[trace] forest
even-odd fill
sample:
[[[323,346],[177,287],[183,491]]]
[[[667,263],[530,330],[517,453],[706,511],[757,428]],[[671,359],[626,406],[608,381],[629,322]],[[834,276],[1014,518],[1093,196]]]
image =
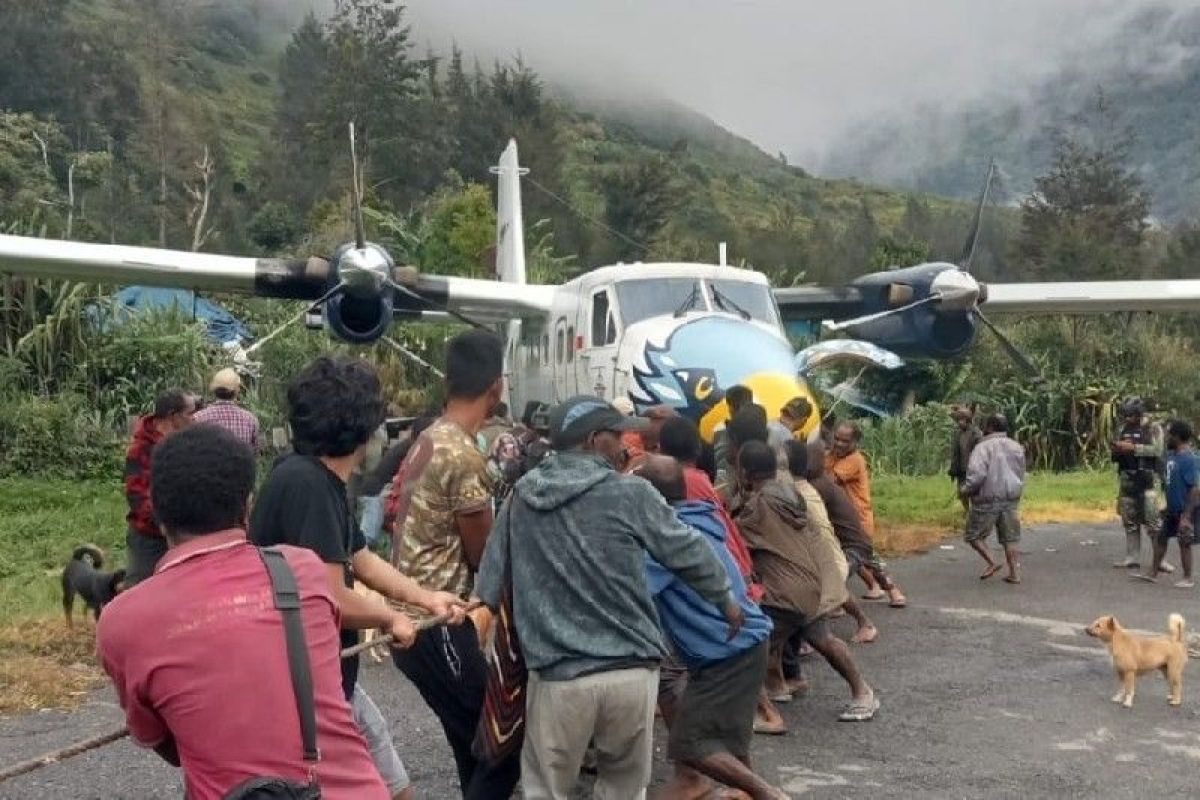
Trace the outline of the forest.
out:
[[[286,0],[0,0],[0,211],[0,232],[248,255],[325,255],[350,236],[348,121],[356,123],[365,176],[368,234],[402,261],[433,273],[489,277],[496,226],[489,167],[512,136],[531,174],[523,183],[530,279],[549,283],[613,261],[712,261],[724,241],[735,263],[765,272],[776,285],[846,282],[859,274],[936,259],[958,261],[970,225],[971,203],[819,177],[668,101],[619,113],[574,97],[520,60],[484,61],[450,43],[443,52],[423,49],[396,0],[337,0],[329,17],[299,16]],[[1044,375],[1038,383],[1016,371],[987,337],[961,362],[912,364],[893,374],[865,378],[866,389],[891,405],[932,404],[907,418],[875,424],[871,434],[905,456],[887,465],[898,471],[937,471],[925,445],[944,429],[943,403],[970,399],[1009,412],[1038,467],[1065,468],[1103,464],[1115,400],[1134,392],[1151,398],[1162,412],[1195,416],[1200,325],[1188,317],[1130,315],[1120,319],[1001,320]],[[223,358],[184,310],[107,325],[109,287],[4,277],[0,390],[9,413],[0,418],[0,474],[48,471],[110,474],[123,425],[167,385],[202,386],[205,374]],[[1167,229],[1149,222],[1155,192],[1133,168],[1138,139],[1118,98],[1096,86],[1054,133],[1029,194],[1002,197],[986,211],[975,271],[984,280],[1050,280],[1194,276],[1200,249],[1200,222],[1184,220]],[[282,385],[305,358],[342,345],[295,325],[263,347],[249,402],[268,424],[279,424]],[[398,412],[418,412],[437,394],[431,375],[382,344],[372,348]],[[263,336],[297,312],[283,302],[217,297]],[[395,339],[435,362],[446,326],[408,325],[395,328]]]

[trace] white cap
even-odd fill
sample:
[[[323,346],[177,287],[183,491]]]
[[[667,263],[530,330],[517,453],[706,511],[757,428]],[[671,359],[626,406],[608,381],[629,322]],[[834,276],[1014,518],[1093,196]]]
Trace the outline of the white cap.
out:
[[[210,391],[214,391],[217,389],[222,389],[233,392],[237,392],[241,390],[242,386],[241,380],[236,370],[229,368],[223,368],[214,375],[210,383]]]

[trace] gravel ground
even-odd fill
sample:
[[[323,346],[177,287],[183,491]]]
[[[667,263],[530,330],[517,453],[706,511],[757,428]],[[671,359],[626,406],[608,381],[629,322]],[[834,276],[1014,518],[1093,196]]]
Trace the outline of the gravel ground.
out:
[[[1030,530],[1022,544],[1026,573],[1022,586],[978,581],[979,561],[962,543],[890,565],[912,602],[906,611],[870,606],[882,634],[878,643],[853,649],[884,703],[879,716],[871,723],[839,723],[834,719],[847,694],[842,683],[825,664],[808,660],[806,668],[815,685],[808,696],[782,708],[793,730],[785,737],[757,737],[754,752],[757,767],[796,798],[918,797],[925,798],[1195,796],[1196,768],[1200,766],[1200,705],[1187,682],[1183,708],[1168,708],[1165,683],[1156,674],[1143,679],[1132,711],[1109,702],[1115,683],[1106,653],[1080,629],[1100,614],[1115,613],[1128,627],[1164,631],[1168,612],[1177,611],[1199,625],[1195,593],[1174,589],[1166,579],[1156,586],[1139,585],[1108,565],[1124,546],[1117,527],[1054,526]],[[182,785],[175,771],[125,740],[0,785],[0,798],[147,798],[180,796]],[[455,798],[455,773],[438,725],[413,688],[389,665],[366,664],[364,682],[391,722],[394,736],[422,798]],[[0,763],[12,763],[110,729],[122,720],[109,692],[98,692],[81,709],[0,719]],[[661,784],[670,770],[661,757],[666,735],[658,736],[655,782]],[[841,620],[837,629],[848,637],[848,622]],[[1185,682],[1198,679],[1189,667]]]

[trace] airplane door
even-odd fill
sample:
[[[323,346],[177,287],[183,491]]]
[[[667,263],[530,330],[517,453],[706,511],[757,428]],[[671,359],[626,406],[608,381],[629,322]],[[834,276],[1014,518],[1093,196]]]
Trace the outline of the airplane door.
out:
[[[570,348],[567,341],[567,321],[565,317],[559,317],[555,323],[553,335],[554,402],[559,403],[572,395],[568,385],[568,375],[573,376],[574,368],[574,363],[567,364]],[[573,362],[573,352],[570,356]]]
[[[588,300],[586,313],[580,317],[586,317],[586,331],[580,331],[587,343],[581,360],[580,390],[610,400],[614,399],[614,371],[618,348],[618,329],[615,312],[609,289],[601,288],[592,292]],[[581,318],[581,328],[585,320]]]

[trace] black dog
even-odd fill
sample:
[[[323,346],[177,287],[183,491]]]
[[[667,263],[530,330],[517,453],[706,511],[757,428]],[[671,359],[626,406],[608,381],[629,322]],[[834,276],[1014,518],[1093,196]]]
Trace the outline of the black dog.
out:
[[[85,544],[76,548],[62,573],[63,607],[68,627],[73,625],[72,615],[75,595],[82,597],[87,607],[92,610],[94,617],[98,620],[102,608],[124,589],[126,570],[122,569],[109,573],[98,571],[103,563],[103,553],[96,545]]]

